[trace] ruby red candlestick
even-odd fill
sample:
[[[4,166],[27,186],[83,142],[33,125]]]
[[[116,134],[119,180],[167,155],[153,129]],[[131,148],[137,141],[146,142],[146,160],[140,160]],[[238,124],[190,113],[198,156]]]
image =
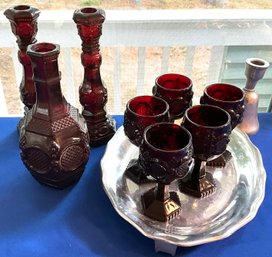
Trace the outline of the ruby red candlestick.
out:
[[[18,5],[9,8],[3,13],[9,20],[11,25],[12,31],[17,38],[17,42],[19,49],[18,54],[18,58],[23,67],[22,80],[20,84],[20,93],[21,99],[25,106],[29,109],[31,109],[36,100],[36,95],[34,83],[33,78],[33,73],[30,59],[26,52],[28,45],[35,43],[37,41],[35,37],[37,33],[37,19],[40,13],[41,12],[37,9],[28,5]]]
[[[90,7],[84,7],[86,8],[79,9],[74,12],[73,19],[77,25],[78,33],[82,41],[82,49],[81,60],[84,67],[84,78],[79,90],[80,102],[83,107],[83,111],[82,113],[87,122],[90,138],[90,145],[97,146],[106,143],[114,134],[116,130],[115,121],[107,113],[105,108],[107,101],[107,90],[105,87],[100,75],[100,68],[102,60],[100,53],[99,39],[102,34],[102,25],[105,19],[105,13],[102,9],[98,9]]]

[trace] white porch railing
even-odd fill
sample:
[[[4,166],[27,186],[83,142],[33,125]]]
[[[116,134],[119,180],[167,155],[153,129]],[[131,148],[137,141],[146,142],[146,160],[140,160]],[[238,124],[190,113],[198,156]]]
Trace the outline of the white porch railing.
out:
[[[106,18],[101,39],[102,57],[103,61],[101,71],[109,92],[108,110],[112,113],[122,113],[126,102],[133,96],[137,94],[151,93],[151,89],[157,76],[166,72],[178,72],[189,76],[193,79],[196,99],[199,97],[205,84],[219,81],[222,64],[224,60],[226,47],[231,46],[272,45],[272,10],[214,10],[142,10],[106,11]],[[80,46],[81,42],[74,23],[72,19],[73,11],[42,11],[38,21],[38,32],[37,37],[38,41],[54,42],[60,44],[62,56],[60,62],[60,69],[62,73],[62,88],[68,100],[79,108],[77,89],[82,78],[83,69],[80,63]],[[21,79],[21,68],[17,58],[17,49],[16,40],[11,31],[9,21],[1,13],[0,18],[0,50],[6,51],[8,56],[2,55],[1,65],[11,58],[12,66],[9,77],[14,77],[13,83],[8,82],[7,75],[0,72],[0,116],[22,114],[21,105],[17,88]],[[152,57],[154,67],[149,63],[150,49],[156,48],[157,59]],[[202,71],[195,71],[196,58],[199,65],[208,66]],[[12,89],[16,88],[17,97],[10,99],[8,95]],[[185,55],[175,55],[174,48],[182,48]],[[205,56],[200,54],[203,49],[208,52]],[[172,62],[177,62],[176,67],[181,67],[173,69]],[[205,78],[199,81],[194,80],[198,76]],[[134,53],[132,57],[131,53],[128,48]],[[126,81],[122,78],[126,77]]]

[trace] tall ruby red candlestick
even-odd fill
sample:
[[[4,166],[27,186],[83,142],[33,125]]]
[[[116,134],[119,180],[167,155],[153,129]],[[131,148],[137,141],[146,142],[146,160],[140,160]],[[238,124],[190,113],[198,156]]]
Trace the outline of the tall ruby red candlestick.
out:
[[[22,125],[20,129],[20,140],[21,158],[33,177],[37,179],[40,183],[57,188],[63,188],[76,182],[81,176],[89,157],[89,142],[87,126],[85,120],[75,107],[71,106],[66,100],[61,92],[60,79],[60,74],[57,61],[60,50],[59,45],[50,43],[37,43],[29,46],[27,52],[31,59],[33,66],[33,70],[37,96],[36,102],[31,109],[26,114],[22,121]]]
[[[31,109],[36,100],[36,96],[34,83],[33,78],[33,73],[30,59],[26,52],[28,45],[35,43],[37,41],[35,37],[37,33],[37,19],[40,13],[41,12],[37,9],[28,5],[18,5],[9,8],[3,13],[9,20],[11,25],[12,31],[17,38],[17,42],[19,49],[18,54],[18,58],[23,67],[23,71],[22,80],[20,84],[20,93],[21,99],[25,106],[29,109]]]
[[[90,138],[90,145],[97,146],[107,142],[114,134],[116,130],[115,121],[107,113],[105,108],[107,101],[107,91],[101,78],[100,73],[100,68],[102,60],[100,53],[99,39],[102,34],[102,25],[105,19],[105,13],[102,9],[98,9],[90,7],[86,7],[81,9],[75,10],[73,17],[74,22],[77,24],[78,33],[82,41],[82,49],[81,60],[84,67],[84,78],[79,90],[80,102],[83,107],[83,111],[82,113],[87,122]]]

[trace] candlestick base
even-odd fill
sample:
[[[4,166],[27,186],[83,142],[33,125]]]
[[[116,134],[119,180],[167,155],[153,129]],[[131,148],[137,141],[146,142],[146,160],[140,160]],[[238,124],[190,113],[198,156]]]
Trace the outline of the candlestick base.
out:
[[[109,115],[107,115],[102,118],[98,118],[94,116],[87,113],[87,112],[83,111],[82,115],[83,115],[86,121],[89,133],[90,140],[89,142],[90,146],[96,147],[104,144],[108,142],[116,132],[116,121]]]

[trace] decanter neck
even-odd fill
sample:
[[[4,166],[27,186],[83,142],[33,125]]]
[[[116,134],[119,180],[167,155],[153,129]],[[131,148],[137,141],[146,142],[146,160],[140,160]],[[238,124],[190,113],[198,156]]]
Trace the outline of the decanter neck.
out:
[[[60,84],[61,76],[58,68],[58,64],[59,46],[55,44],[47,43],[37,43],[29,46],[27,52],[30,57],[32,62],[33,72],[34,76],[33,77],[36,87],[36,94],[37,98],[35,106],[36,110],[34,110],[38,113],[50,116],[55,116],[59,114],[67,111],[66,109],[67,103],[62,93]]]

